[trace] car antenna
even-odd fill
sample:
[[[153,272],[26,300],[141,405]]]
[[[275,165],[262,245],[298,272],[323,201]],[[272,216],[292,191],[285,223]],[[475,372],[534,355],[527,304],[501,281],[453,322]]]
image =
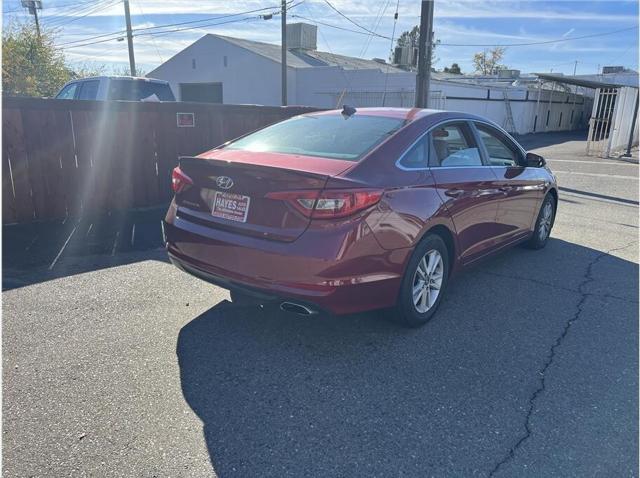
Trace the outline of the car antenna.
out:
[[[356,108],[348,105],[343,105],[343,108],[341,113],[344,118],[347,119],[354,115],[356,112]]]

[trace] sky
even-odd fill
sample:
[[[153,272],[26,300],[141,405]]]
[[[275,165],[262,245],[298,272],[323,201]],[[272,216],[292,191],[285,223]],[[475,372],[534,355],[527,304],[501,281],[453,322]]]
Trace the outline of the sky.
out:
[[[489,48],[482,45],[508,45],[502,64],[526,72],[550,72],[593,74],[603,65],[619,65],[638,70],[638,1],[599,0],[529,1],[499,0],[435,0],[434,34],[439,43],[436,49],[436,70],[457,62],[465,73],[473,73],[472,58],[474,53]],[[280,0],[200,0],[130,0],[136,64],[145,71],[151,70],[205,34],[210,33],[280,44],[280,17],[276,15],[271,20],[260,19],[259,14],[278,13]],[[326,0],[291,0],[288,22],[323,22],[318,27],[318,50],[366,58],[389,58],[391,39],[419,23],[421,0],[328,0],[345,18],[330,7]],[[107,73],[128,67],[127,42],[122,40],[125,26],[123,0],[42,0],[43,8],[39,13],[42,28],[55,31],[56,41],[71,65],[104,67]],[[32,17],[20,5],[20,0],[3,0],[3,24],[5,28],[12,22],[32,22]],[[537,42],[552,42],[538,45],[517,45]],[[399,19],[393,21],[397,6]]]

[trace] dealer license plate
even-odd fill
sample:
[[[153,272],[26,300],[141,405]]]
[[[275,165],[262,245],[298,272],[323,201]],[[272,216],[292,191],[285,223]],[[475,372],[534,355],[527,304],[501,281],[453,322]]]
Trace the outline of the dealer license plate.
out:
[[[212,216],[238,222],[246,222],[248,214],[250,202],[250,197],[229,192],[215,191],[211,214]]]

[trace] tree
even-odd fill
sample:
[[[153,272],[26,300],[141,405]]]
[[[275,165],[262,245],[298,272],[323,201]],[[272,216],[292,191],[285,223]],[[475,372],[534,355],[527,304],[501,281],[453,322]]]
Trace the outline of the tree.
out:
[[[456,63],[452,63],[451,67],[444,67],[444,71],[445,73],[458,74],[462,74],[460,66]]]
[[[72,79],[98,74],[103,69],[84,66],[73,68],[68,66],[60,49],[55,46],[55,34],[43,29],[39,38],[34,28],[30,23],[21,24],[15,23],[4,29],[2,37],[2,84],[4,92],[11,95],[22,96],[50,97],[55,95],[66,82]]]
[[[43,29],[40,38],[31,24],[13,24],[3,31],[2,40],[2,80],[4,92],[14,95],[23,96],[53,96],[60,87],[72,77],[72,72],[65,64],[64,58],[60,51],[55,47],[53,36]]]
[[[498,63],[502,60],[507,48],[501,47],[495,47],[488,52],[486,50],[474,54],[473,61],[475,71],[484,75],[493,74],[498,70],[506,68],[506,66]]]
[[[130,76],[130,70],[129,66],[118,65],[111,68],[110,73],[115,76]],[[136,73],[138,77],[142,77],[146,75],[146,71],[138,66],[136,66]]]
[[[419,26],[414,26],[411,30],[405,31],[401,33],[396,42],[396,47],[401,47],[406,46],[411,47],[418,48],[419,44],[420,29]],[[432,67],[439,59],[435,55],[436,46],[441,41],[437,40],[433,42],[431,60]],[[395,48],[391,54],[390,63],[393,63]]]

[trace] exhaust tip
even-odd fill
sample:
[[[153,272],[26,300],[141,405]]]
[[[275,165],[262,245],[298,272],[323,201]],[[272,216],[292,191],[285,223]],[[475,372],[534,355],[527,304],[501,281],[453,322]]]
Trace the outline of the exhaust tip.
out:
[[[283,302],[279,305],[281,310],[299,315],[303,315],[305,316],[312,315],[318,312],[304,305],[299,304],[291,302]]]

